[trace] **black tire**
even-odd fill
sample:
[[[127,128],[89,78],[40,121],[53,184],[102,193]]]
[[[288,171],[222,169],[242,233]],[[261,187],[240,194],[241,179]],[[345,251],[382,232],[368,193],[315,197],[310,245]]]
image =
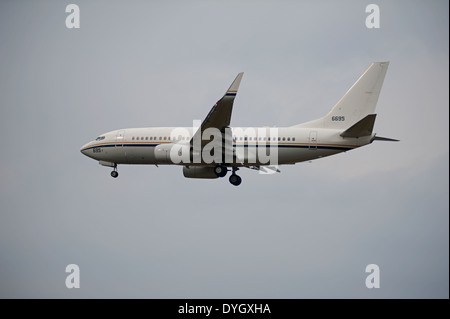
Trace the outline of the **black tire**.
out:
[[[239,186],[240,185],[242,181],[241,177],[235,174],[232,174],[229,179],[230,183],[235,186]]]
[[[113,178],[117,178],[118,176],[118,172],[117,171],[113,171],[112,170],[111,175]]]
[[[228,171],[226,167],[218,165],[214,168],[214,172],[218,177],[222,177],[226,176],[226,175]]]

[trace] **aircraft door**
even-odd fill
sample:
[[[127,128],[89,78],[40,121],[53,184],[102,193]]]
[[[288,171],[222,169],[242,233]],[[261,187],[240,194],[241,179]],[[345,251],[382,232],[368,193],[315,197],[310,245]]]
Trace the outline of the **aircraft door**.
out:
[[[317,150],[317,131],[311,131],[310,134],[309,143],[310,141],[309,148],[311,150]]]
[[[117,132],[115,147],[118,148],[122,148],[123,146],[124,136],[124,132],[126,131],[122,130]]]

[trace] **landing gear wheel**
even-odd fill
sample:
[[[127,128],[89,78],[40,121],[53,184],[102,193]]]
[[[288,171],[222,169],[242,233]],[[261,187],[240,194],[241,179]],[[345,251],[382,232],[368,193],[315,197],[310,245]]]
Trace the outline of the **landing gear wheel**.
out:
[[[214,172],[218,177],[222,177],[226,176],[226,175],[228,171],[226,167],[225,166],[221,166],[219,165],[214,168]]]
[[[232,174],[229,179],[229,180],[232,185],[236,186],[240,185],[242,181],[241,177],[235,174]]]
[[[111,172],[111,176],[114,178],[117,178],[119,174],[118,173],[118,172],[114,170],[114,171]]]

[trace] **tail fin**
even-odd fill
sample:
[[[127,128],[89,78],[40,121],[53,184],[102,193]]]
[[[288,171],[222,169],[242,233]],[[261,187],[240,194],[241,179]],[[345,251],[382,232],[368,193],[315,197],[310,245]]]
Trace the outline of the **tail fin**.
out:
[[[347,129],[369,115],[374,113],[375,109],[382,86],[389,63],[390,62],[374,62],[336,104],[327,115],[320,119],[298,125],[296,127],[334,128],[332,129]]]

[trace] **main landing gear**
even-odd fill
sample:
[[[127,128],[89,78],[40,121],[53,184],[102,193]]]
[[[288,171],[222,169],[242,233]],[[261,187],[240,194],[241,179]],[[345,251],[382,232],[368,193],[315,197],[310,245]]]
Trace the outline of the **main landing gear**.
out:
[[[219,165],[214,168],[214,173],[219,177],[225,177],[228,171],[227,167]]]
[[[111,175],[113,178],[117,178],[119,174],[118,173],[117,168],[117,164],[114,164],[114,169],[111,173]]]
[[[239,169],[236,167],[232,167],[232,174],[229,179],[230,183],[235,186],[241,185],[242,179],[240,176],[236,175],[236,171]],[[224,166],[220,165],[219,165],[214,168],[214,173],[219,177],[225,177],[228,172],[228,168]]]
[[[235,186],[239,186],[241,184],[242,180],[242,178],[241,177],[237,175],[233,172],[234,173],[230,176],[229,180],[231,184]]]

